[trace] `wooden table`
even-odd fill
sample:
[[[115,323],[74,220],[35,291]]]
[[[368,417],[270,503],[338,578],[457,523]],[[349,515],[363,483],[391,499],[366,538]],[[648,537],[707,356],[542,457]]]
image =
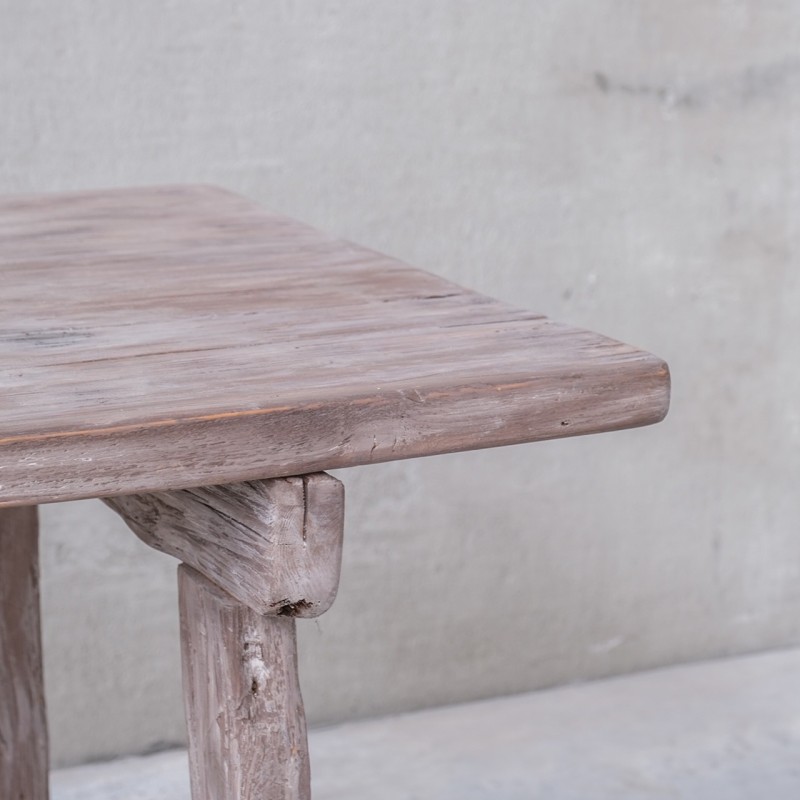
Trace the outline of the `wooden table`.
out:
[[[39,625],[36,504],[90,497],[102,497],[146,543],[178,558],[184,683],[194,800],[285,800],[310,796],[305,724],[297,677],[294,617],[316,617],[332,604],[338,584],[343,516],[343,485],[321,470],[646,425],[661,420],[668,408],[669,374],[663,361],[634,347],[495,301],[365,248],[331,237],[215,187],[191,186],[0,198],[0,798],[41,800],[47,796],[47,752]]]

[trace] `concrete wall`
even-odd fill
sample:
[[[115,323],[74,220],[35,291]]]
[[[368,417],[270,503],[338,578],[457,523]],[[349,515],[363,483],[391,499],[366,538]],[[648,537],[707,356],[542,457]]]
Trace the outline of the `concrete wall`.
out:
[[[674,377],[673,412],[659,428],[339,472],[348,492],[346,557],[340,599],[327,617],[302,624],[302,666],[309,714],[316,723],[540,687],[687,660],[800,643],[800,494],[800,373],[795,343],[800,333],[800,14],[793,0],[575,0],[509,1],[227,0],[0,0],[0,191],[5,193],[186,181],[217,182],[272,207],[502,298],[645,346],[670,360]],[[182,739],[173,563],[141,546],[97,501],[42,508],[46,664],[54,754],[57,764],[156,747]]]

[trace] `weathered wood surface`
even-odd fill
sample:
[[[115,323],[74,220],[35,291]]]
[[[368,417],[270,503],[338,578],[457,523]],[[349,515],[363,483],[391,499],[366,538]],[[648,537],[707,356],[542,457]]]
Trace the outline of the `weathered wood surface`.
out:
[[[311,475],[160,493],[124,496],[106,499],[106,503],[121,515],[132,530],[148,545],[176,557],[201,573],[245,605],[259,613],[306,617],[316,616],[327,610],[335,598],[340,574],[344,513],[344,490],[341,482],[324,472]]]
[[[495,301],[369,250],[326,236],[296,221],[262,211],[245,199],[210,187],[174,187],[0,199],[0,504],[20,504],[218,484],[644,425],[661,420],[668,407],[669,374],[663,361],[635,348]]]
[[[188,725],[192,800],[308,800],[310,796],[306,727],[297,671],[295,620],[289,617],[260,615],[244,606],[195,571],[183,565],[179,567],[179,582],[184,692]]]
[[[40,625],[37,509],[33,506],[13,509],[0,509],[0,799],[5,800],[45,800],[48,796],[48,745],[42,663]]]

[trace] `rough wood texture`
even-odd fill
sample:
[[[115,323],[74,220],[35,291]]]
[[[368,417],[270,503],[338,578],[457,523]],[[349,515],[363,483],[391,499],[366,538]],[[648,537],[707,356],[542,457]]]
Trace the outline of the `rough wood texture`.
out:
[[[297,672],[295,624],[294,618],[261,616],[244,606],[195,571],[183,565],[179,568],[179,581],[184,691],[188,723],[192,800],[308,800],[310,796],[306,728]]]
[[[45,800],[48,796],[48,745],[42,667],[39,604],[39,580],[37,511],[34,506],[15,509],[0,509],[0,799],[5,800]]]
[[[630,427],[660,421],[668,408],[669,376],[663,361],[635,348],[495,301],[369,250],[326,236],[294,220],[264,212],[247,200],[210,187],[174,187],[0,199],[0,282],[4,306],[0,327],[0,504],[10,505],[210,485]]]
[[[344,491],[341,482],[324,473],[304,476],[107,499],[106,503],[121,515],[132,530],[148,545],[174,556],[199,571],[242,603],[259,613],[306,617],[316,616],[327,610],[334,600],[339,583],[344,513]]]

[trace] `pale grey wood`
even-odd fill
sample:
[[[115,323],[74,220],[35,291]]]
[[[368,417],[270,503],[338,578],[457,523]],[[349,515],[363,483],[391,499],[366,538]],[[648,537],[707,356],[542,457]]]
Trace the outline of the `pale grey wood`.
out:
[[[344,490],[341,482],[324,472],[309,475],[140,495],[130,495],[106,499],[106,503],[119,513],[133,531],[148,545],[176,557],[199,571],[242,603],[259,613],[309,617],[317,616],[327,610],[335,598],[340,575],[344,513]]]
[[[310,800],[310,785],[306,727],[297,671],[295,620],[289,617],[258,615],[189,567],[179,566],[179,583],[184,690],[188,728],[192,800]]]
[[[9,505],[212,485],[645,425],[662,419],[668,407],[669,374],[663,361],[636,348],[485,297],[370,250],[327,236],[297,221],[263,211],[243,198],[209,187],[171,187],[0,199],[0,283],[4,300],[0,336],[0,458],[4,467],[0,503]]]
[[[39,598],[38,533],[37,510],[34,506],[0,510],[0,800],[48,800],[48,744],[42,663]]]

